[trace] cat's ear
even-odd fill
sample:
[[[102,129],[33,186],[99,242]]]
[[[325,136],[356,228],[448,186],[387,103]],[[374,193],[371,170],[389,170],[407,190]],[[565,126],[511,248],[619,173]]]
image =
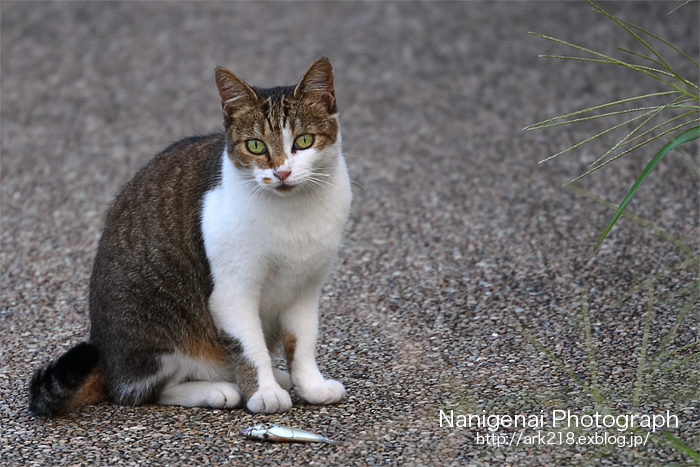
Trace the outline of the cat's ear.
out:
[[[301,101],[316,101],[325,105],[329,115],[337,114],[337,108],[334,93],[334,80],[332,67],[328,58],[322,57],[314,62],[306,72],[294,90],[294,96]]]
[[[215,73],[215,78],[221,100],[222,106],[226,115],[232,117],[237,111],[246,109],[254,106],[257,101],[257,95],[247,84],[227,69],[222,67],[217,67]]]

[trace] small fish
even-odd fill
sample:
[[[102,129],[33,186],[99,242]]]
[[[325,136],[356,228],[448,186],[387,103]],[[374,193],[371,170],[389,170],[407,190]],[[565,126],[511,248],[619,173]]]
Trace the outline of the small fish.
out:
[[[240,430],[240,433],[247,438],[272,442],[289,442],[308,443],[321,442],[329,444],[336,444],[339,442],[311,432],[295,428],[270,424],[257,424]]]

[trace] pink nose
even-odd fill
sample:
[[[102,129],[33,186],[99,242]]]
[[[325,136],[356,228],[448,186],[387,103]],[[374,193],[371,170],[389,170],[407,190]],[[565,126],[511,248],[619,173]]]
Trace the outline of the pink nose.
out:
[[[292,171],[282,170],[277,170],[279,171],[275,171],[275,175],[280,181],[284,181],[290,176],[291,172]]]

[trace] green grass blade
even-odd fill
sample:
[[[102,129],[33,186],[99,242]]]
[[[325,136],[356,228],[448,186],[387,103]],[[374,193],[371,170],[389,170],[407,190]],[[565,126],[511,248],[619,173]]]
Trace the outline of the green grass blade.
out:
[[[611,112],[604,113],[586,117],[582,117],[570,120],[552,123],[536,127],[535,129],[542,129],[547,128],[586,121],[607,117],[626,114],[630,113],[646,111],[657,111],[658,107],[654,106],[648,107],[640,107],[632,109],[628,109]]]
[[[650,138],[632,147],[627,149],[622,152],[592,168],[563,185],[566,186],[577,181],[611,163],[623,156],[636,150],[652,142],[657,139],[662,137],[678,129],[688,125],[700,122],[700,119],[694,119],[694,120],[683,123],[676,126]],[[604,154],[607,156],[608,153]]]
[[[685,2],[679,5],[672,10],[668,13],[669,15],[673,13],[677,10],[695,0],[686,0]]]
[[[658,61],[639,53],[632,51],[619,47],[617,49],[625,53],[638,57],[642,59],[647,60],[662,68],[666,68],[673,77],[680,82],[689,88],[699,88],[696,84],[684,78],[674,71],[673,69],[666,65],[661,63]]]
[[[628,124],[629,123],[644,117],[654,112],[653,111],[649,111],[620,123],[602,131],[584,140],[579,142],[568,148],[542,160],[538,163],[544,163],[578,147],[616,129]]]
[[[685,454],[700,464],[700,453],[684,443],[669,433],[667,432],[663,432],[665,436],[671,443],[676,450]]]
[[[678,75],[671,72],[647,66],[633,64],[604,55],[599,54],[607,58],[606,60],[572,56],[550,55],[539,55],[540,58],[550,58],[598,63],[623,66],[648,75],[660,80],[672,87],[687,94],[687,91],[668,81],[656,75],[657,74],[677,79]]]
[[[588,166],[589,170],[571,182],[573,182],[585,176],[624,155],[635,150],[640,147],[645,145],[678,129],[694,123],[698,121],[698,119],[682,123],[672,128],[666,130],[661,134],[645,138],[648,134],[681,118],[689,116],[686,113],[685,115],[665,121],[631,139],[630,138],[656,115],[653,115],[648,119],[629,133],[621,140],[607,151],[595,161]],[[611,153],[620,148],[631,144],[641,139],[644,139],[642,142],[637,144],[632,148],[626,150],[614,157],[604,162],[603,162]],[[694,112],[689,114],[696,114]]]
[[[700,68],[700,66],[695,60],[679,49],[672,44],[663,39],[656,35],[640,27],[624,21],[621,21],[632,28],[644,33],[656,40],[660,42],[673,50],[688,60],[692,63],[697,67]],[[692,0],[689,1],[679,6],[670,12],[669,14],[688,3]]]
[[[598,6],[591,1],[587,0],[587,3],[594,7],[595,10],[612,20],[624,29],[650,51],[654,54],[667,70],[670,70],[670,67],[666,62],[647,42],[638,35],[631,30],[628,26],[632,27],[647,34],[652,35],[641,28],[638,27],[624,21],[608,13]]]
[[[552,122],[588,112],[629,102],[636,100],[673,94],[678,94],[678,91],[667,91],[648,94],[637,96],[603,104],[580,110],[564,115],[548,119],[525,127],[524,130],[534,130],[547,127],[542,125],[548,124]]]
[[[626,196],[596,244],[595,249],[599,246],[629,203],[636,191],[649,174],[666,154],[678,145],[697,139],[700,135],[700,126],[696,126],[685,131],[668,142],[654,157],[645,168]]]
[[[700,118],[697,118],[681,123],[671,128],[664,130],[663,132],[653,136],[651,136],[646,139],[641,143],[639,143],[633,147],[620,154],[623,155],[655,140],[663,137],[670,133],[672,133],[679,129],[689,125],[695,124],[700,122]],[[643,137],[643,135],[640,135],[627,143],[631,143]],[[662,126],[671,122],[670,120],[659,126]],[[647,131],[643,134],[646,135]],[[693,114],[697,114],[694,111]]]
[[[625,146],[645,137],[649,134],[657,130],[662,127],[666,126],[678,120],[697,114],[699,109],[676,116],[656,125],[653,127],[648,129],[631,139],[626,139],[618,144],[615,148]],[[693,120],[680,124],[670,130],[673,131],[678,128],[694,122],[699,119],[693,119]]]
[[[686,162],[696,174],[696,175],[700,177],[700,168],[695,162],[691,156],[691,155],[682,148],[678,148],[679,152],[681,152],[681,153],[683,157]]]
[[[700,345],[700,341],[696,341],[694,342],[673,350],[660,356],[660,358],[664,358],[669,356],[673,354],[684,350],[694,346],[696,345]],[[678,323],[679,322],[675,323],[678,324]]]
[[[629,139],[640,130],[650,121],[654,119],[659,113],[668,108],[677,106],[680,96],[662,107],[658,107],[649,117],[636,127],[629,132],[626,136],[590,165],[589,167],[597,167],[592,170],[597,170],[599,164],[610,154],[620,147],[632,142]],[[663,126],[669,122],[665,122],[659,126]],[[632,140],[633,141],[642,136],[640,135]],[[688,102],[687,101],[680,101],[682,102]],[[645,135],[648,131],[644,133]]]
[[[658,368],[660,367],[662,359],[677,352],[681,351],[688,347],[692,346],[693,344],[667,352],[667,348],[670,342],[674,340],[679,326],[686,316],[697,302],[700,297],[700,291],[697,286],[693,288],[695,292],[693,297],[686,303],[683,306],[679,312],[673,325],[664,337],[658,347],[655,355],[652,359],[650,366],[655,374],[658,373]],[[698,340],[694,343],[696,344],[700,343]]]
[[[686,255],[693,255],[694,251],[682,242],[660,229],[625,210],[622,215],[630,219],[645,228],[649,229],[657,235],[674,245],[683,251]],[[584,190],[577,186],[572,184],[564,185],[569,189],[587,197],[613,210],[615,210],[619,207],[589,192]],[[646,281],[643,285],[647,286],[649,285]],[[651,278],[656,280],[656,275]]]
[[[661,375],[663,375],[669,372],[679,366],[696,357],[700,356],[700,352],[696,352],[698,353],[693,354],[679,362],[670,367],[661,373]]]
[[[591,387],[592,395],[597,404],[601,405],[602,399],[600,392],[598,377],[597,363],[595,355],[595,348],[592,337],[589,311],[586,293],[584,288],[581,292],[582,307],[586,345],[588,356],[590,373],[591,375]]]
[[[654,312],[653,308],[654,302],[654,293],[655,291],[654,282],[650,283],[645,324],[643,331],[642,340],[638,361],[638,365],[636,377],[635,386],[632,402],[633,407],[638,407],[644,384],[644,377],[646,366],[647,352],[650,329],[651,329],[651,322],[654,316]]]
[[[644,55],[640,53],[628,50],[621,47],[617,47],[617,50],[621,50],[620,51],[642,59],[647,60],[651,62],[660,67],[665,68],[664,64],[658,61]]]
[[[637,34],[631,30],[634,29],[660,42],[678,53],[699,68],[698,63],[689,56],[673,45],[652,33],[640,27],[620,19],[608,13],[591,1],[586,1],[598,12],[612,20],[624,29],[652,53],[657,57],[658,61],[652,60],[674,75],[679,81],[683,82],[686,86],[693,87],[696,89],[700,89],[697,85],[680,77],[662,57],[659,53]]]
[[[657,73],[676,78],[677,74],[670,72],[649,67],[631,64],[614,58],[610,56],[555,38],[537,33],[530,32],[530,34],[588,53],[603,59],[589,59],[577,57],[543,55],[540,57],[567,59],[583,61],[588,61],[615,65],[624,66],[652,77],[661,81],[673,88],[684,94],[689,94],[688,90],[682,88],[655,74]],[[639,40],[646,45],[646,43],[640,38]],[[659,56],[664,64],[663,59]],[[633,32],[630,33],[636,36]]]
[[[570,47],[584,52],[589,53],[595,56],[601,57],[607,61],[617,61],[614,59],[606,55],[592,50],[584,47],[580,46],[549,36],[537,33],[531,32],[529,33],[541,38],[565,45]]]
[[[519,332],[534,346],[541,352],[543,353],[574,381],[578,382],[589,392],[593,393],[592,389],[588,386],[560,359],[555,355],[543,344],[534,336],[526,328],[516,317],[514,320],[514,325]]]
[[[653,281],[669,276],[669,275],[682,270],[697,269],[699,265],[699,261],[700,257],[693,253],[684,261],[674,265],[667,269],[656,274],[637,285],[631,288],[620,298],[615,300],[615,306],[620,305],[636,293],[637,293]]]

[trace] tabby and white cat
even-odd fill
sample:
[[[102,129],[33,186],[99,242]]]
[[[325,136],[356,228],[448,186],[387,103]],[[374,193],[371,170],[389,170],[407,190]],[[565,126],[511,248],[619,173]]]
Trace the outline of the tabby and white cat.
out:
[[[30,384],[30,409],[40,416],[57,416],[84,405],[106,400],[128,405],[148,403],[231,408],[246,404],[251,412],[276,413],[292,408],[288,390],[293,387],[299,397],[310,404],[336,404],[346,396],[342,383],[321,376],[315,358],[320,290],[338,250],[351,203],[350,183],[341,148],[332,66],[326,57],[314,62],[296,86],[261,89],[249,86],[225,68],[217,68],[215,75],[224,113],[225,133],[180,140],[158,155],[127,184],[110,208],[95,259],[89,287],[90,338],[36,372]],[[271,354],[281,342],[290,374],[273,368]]]

